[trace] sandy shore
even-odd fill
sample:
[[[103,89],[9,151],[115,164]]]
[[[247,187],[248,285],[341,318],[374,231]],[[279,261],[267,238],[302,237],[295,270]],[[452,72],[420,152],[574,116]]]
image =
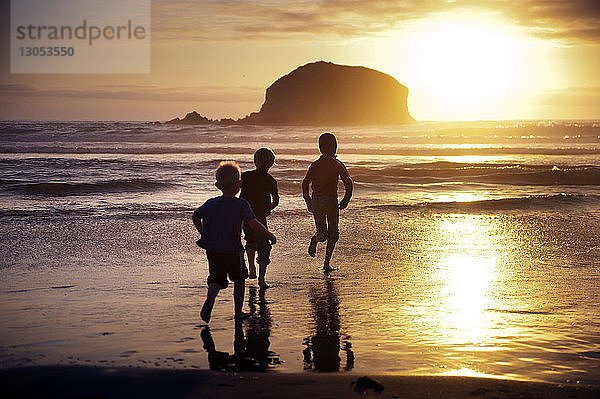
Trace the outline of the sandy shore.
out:
[[[34,367],[0,370],[0,398],[77,398],[98,399],[129,398],[243,398],[342,398],[357,397],[398,398],[408,399],[413,398],[511,398],[545,399],[560,398],[600,398],[600,387],[565,385],[480,378],[436,376],[367,376],[383,386],[383,391],[378,392],[370,387],[353,383],[362,375],[352,374],[325,374],[309,373],[293,374],[271,373],[225,373],[206,371],[145,369],[121,368],[102,368],[75,366],[53,366],[49,367]]]

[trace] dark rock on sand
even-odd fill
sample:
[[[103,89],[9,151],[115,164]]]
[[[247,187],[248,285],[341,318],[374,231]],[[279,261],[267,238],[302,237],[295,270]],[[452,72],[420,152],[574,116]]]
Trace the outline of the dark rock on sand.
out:
[[[352,384],[355,384],[355,392],[361,393],[368,389],[372,389],[376,392],[381,392],[384,390],[384,386],[376,381],[368,377],[364,376],[352,382]]]

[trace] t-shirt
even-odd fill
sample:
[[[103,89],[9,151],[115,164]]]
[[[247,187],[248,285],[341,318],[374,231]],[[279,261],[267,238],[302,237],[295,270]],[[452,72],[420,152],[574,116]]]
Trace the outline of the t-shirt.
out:
[[[312,196],[333,196],[337,197],[337,187],[340,176],[347,190],[352,184],[349,174],[344,164],[334,156],[322,156],[311,164],[307,172],[303,186],[303,196],[308,197],[308,187],[306,183],[312,183]]]
[[[263,171],[254,170],[241,173],[242,184],[240,198],[246,199],[250,204],[257,218],[261,219],[269,215],[271,211],[272,201],[271,195],[278,195],[277,181],[267,172]]]
[[[195,210],[194,215],[202,220],[202,228],[201,237],[198,241],[198,245],[209,251],[225,253],[238,253],[243,252],[243,247],[241,241],[242,222],[248,222],[256,217],[255,216],[249,204],[246,200],[238,198],[234,196],[220,196],[208,200],[201,206]]]

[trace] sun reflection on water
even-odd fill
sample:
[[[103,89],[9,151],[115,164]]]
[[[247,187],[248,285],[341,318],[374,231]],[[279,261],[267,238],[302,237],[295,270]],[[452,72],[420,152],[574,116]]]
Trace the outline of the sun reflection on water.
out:
[[[449,370],[446,372],[440,373],[441,375],[458,376],[469,377],[492,378],[497,378],[497,376],[496,375],[488,374],[480,372],[464,367],[457,369]]]
[[[437,233],[440,246],[437,261],[437,278],[440,284],[440,306],[443,313],[442,328],[455,344],[484,345],[492,327],[487,310],[491,307],[493,283],[499,279],[499,274],[497,248],[493,238],[496,234],[495,225],[477,215],[453,215],[449,217],[440,219],[437,229]]]
[[[488,295],[490,283],[495,277],[496,264],[495,259],[478,258],[461,254],[455,254],[445,259],[446,264],[445,269],[447,273],[447,284],[444,288],[443,292],[447,298],[448,318],[457,334],[464,342],[479,343],[486,334],[487,327],[486,323],[485,310],[490,307]]]

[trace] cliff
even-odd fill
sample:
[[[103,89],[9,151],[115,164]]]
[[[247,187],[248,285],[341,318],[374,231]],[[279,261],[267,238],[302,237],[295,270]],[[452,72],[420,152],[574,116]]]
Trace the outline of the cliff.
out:
[[[375,70],[364,67],[339,65],[323,61],[319,61],[302,66],[275,81],[266,91],[265,100],[259,112],[251,114],[237,121],[225,120],[216,123],[232,124],[279,125],[365,125],[402,124],[414,122],[408,111],[407,103],[408,89],[391,76]],[[208,123],[213,122],[199,115],[188,119],[189,113],[184,120],[175,119],[167,123],[195,123]]]

